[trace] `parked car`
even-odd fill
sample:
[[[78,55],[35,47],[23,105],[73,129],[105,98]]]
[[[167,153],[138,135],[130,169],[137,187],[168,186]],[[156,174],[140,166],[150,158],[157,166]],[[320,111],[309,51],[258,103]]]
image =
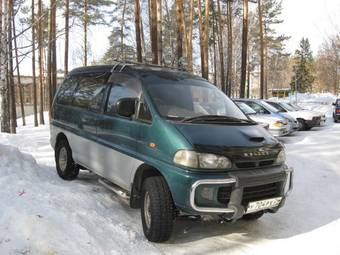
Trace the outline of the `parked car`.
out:
[[[180,215],[208,215],[225,220],[254,219],[261,217],[265,213],[274,213],[283,206],[292,186],[292,170],[285,165],[285,150],[282,144],[256,123],[248,118],[226,95],[209,82],[197,76],[176,70],[157,66],[128,63],[118,63],[111,65],[78,68],[68,74],[56,95],[53,104],[53,116],[51,122],[51,144],[55,151],[56,168],[59,176],[67,181],[77,178],[80,169],[87,169],[98,175],[101,183],[129,201],[131,208],[141,208],[141,217],[144,234],[149,241],[159,242],[167,240],[171,235],[175,218]]]
[[[310,112],[312,111],[301,110],[297,110],[292,107],[286,103],[282,102],[266,101],[266,102],[276,108],[280,113],[289,115],[290,116],[296,119],[300,124],[300,130],[309,130],[314,127],[316,126],[320,126],[321,120],[321,118],[320,113]]]
[[[257,114],[261,115],[270,116],[272,117],[281,119],[282,121],[281,126],[278,122],[277,126],[280,127],[284,127],[281,132],[275,132],[277,133],[273,135],[275,136],[284,136],[293,133],[298,130],[298,123],[295,119],[288,115],[282,114],[275,108],[265,102],[266,101],[255,99],[237,99],[234,101],[240,102],[244,102],[254,110],[255,110]]]
[[[340,99],[337,99],[335,103],[333,103],[334,108],[333,113],[333,119],[336,124],[340,119]]]
[[[242,102],[236,101],[236,103],[245,114],[250,118],[260,124],[266,127],[270,133],[274,136],[280,136],[285,135],[289,133],[289,127],[288,120],[281,117],[274,116],[266,114],[259,114],[249,106],[246,103]]]
[[[317,116],[321,116],[319,117],[321,118],[320,125],[324,125],[326,122],[326,115],[324,113],[316,111],[312,111],[311,112]],[[300,111],[310,111],[310,110],[305,109],[298,105],[290,102],[285,103],[287,104],[295,109],[295,110]]]

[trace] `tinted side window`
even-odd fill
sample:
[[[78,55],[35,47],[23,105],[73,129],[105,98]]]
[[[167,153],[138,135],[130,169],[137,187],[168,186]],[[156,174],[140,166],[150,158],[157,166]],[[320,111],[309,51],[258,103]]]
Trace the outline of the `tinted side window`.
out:
[[[57,101],[59,104],[70,105],[71,105],[74,91],[77,85],[77,79],[74,77],[67,77],[61,86],[58,93]]]
[[[111,115],[115,115],[116,113],[115,105],[117,101],[123,98],[139,98],[142,90],[141,87],[139,80],[135,78],[125,74],[119,73],[121,74],[113,74],[111,78],[110,77],[111,89],[109,95],[108,102],[107,100],[106,112]]]
[[[78,82],[79,84],[74,94],[73,105],[81,108],[88,109],[92,109],[96,110],[100,107],[100,103],[102,102],[105,89],[106,86],[107,74],[100,74],[92,74],[84,76],[80,76]]]

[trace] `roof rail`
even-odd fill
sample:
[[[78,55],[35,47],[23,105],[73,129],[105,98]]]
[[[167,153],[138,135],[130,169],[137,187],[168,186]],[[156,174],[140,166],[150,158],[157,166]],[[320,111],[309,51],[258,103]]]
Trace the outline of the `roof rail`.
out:
[[[181,71],[186,71],[186,69],[184,68],[180,68],[171,66],[167,66],[155,64],[144,63],[127,60],[121,60],[115,59],[113,60],[117,62],[115,65],[112,69],[112,72],[115,71],[115,70],[120,63],[122,66],[119,71],[120,72],[122,72],[126,66],[131,65],[137,65],[144,66],[155,67],[166,68]]]

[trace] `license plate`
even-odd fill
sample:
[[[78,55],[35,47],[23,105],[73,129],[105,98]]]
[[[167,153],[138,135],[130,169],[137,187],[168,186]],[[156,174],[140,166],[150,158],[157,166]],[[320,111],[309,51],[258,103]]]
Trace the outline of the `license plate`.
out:
[[[282,199],[282,197],[278,197],[276,198],[268,199],[259,201],[251,202],[248,204],[247,208],[246,213],[251,213],[263,210],[278,207]]]

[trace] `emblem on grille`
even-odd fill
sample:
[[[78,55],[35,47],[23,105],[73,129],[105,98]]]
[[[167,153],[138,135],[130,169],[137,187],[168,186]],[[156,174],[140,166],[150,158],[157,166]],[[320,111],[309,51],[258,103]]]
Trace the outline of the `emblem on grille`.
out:
[[[262,149],[255,150],[257,151],[247,152],[243,153],[243,156],[246,157],[250,157],[265,156],[269,156],[270,154],[270,152],[266,150],[261,148]]]

